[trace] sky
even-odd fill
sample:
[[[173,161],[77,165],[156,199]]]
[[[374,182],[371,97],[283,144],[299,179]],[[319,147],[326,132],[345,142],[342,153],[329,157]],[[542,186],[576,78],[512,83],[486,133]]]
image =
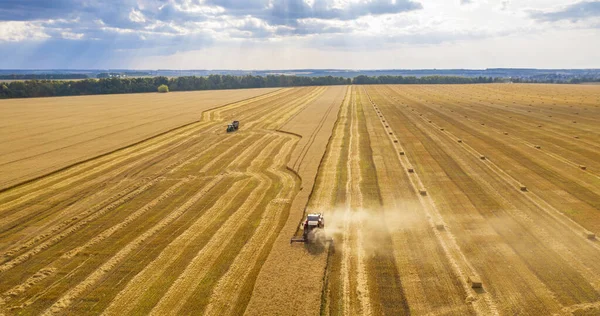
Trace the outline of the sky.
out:
[[[348,69],[366,69],[537,68],[600,68],[600,1],[554,0],[121,0],[107,1],[76,0],[0,0],[0,69],[243,69],[247,70],[325,68]]]

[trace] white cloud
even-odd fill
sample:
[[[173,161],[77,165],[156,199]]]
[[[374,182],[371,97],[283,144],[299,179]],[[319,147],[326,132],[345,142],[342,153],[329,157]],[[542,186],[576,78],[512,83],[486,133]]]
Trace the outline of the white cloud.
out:
[[[27,40],[38,40],[51,37],[44,32],[44,28],[38,23],[31,22],[15,21],[9,21],[7,22],[0,22],[0,42],[4,41],[9,42],[17,42]]]
[[[143,13],[134,9],[133,8],[129,14],[129,18],[132,22],[141,23],[145,23],[146,21],[146,19]]]

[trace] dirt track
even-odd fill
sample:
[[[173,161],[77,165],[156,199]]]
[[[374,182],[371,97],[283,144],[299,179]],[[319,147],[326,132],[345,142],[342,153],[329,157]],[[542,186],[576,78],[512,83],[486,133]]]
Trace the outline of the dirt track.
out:
[[[521,314],[594,315],[600,313],[600,243],[590,235],[600,233],[600,86],[494,84],[478,85],[309,87],[224,94],[171,94],[174,104],[145,112],[127,108],[119,123],[169,116],[141,134],[110,138],[110,127],[81,131],[84,143],[100,151],[90,152],[82,147],[79,156],[63,160],[64,151],[48,148],[76,126],[64,126],[68,116],[98,107],[96,97],[55,98],[66,105],[46,122],[38,122],[47,114],[29,111],[24,99],[21,110],[0,106],[0,110],[15,115],[1,121],[2,128],[12,128],[28,141],[13,155],[30,147],[52,161],[52,168],[23,171],[20,165],[5,164],[11,179],[24,179],[134,142],[134,138],[185,125],[132,146],[86,161],[0,193],[0,314],[197,314],[220,315],[258,314],[335,315],[506,315]],[[334,237],[334,246],[289,244],[306,212],[324,212],[327,235]],[[225,134],[225,124],[234,119],[241,120],[241,130]],[[48,137],[42,142],[31,133],[38,125]],[[484,287],[472,288],[468,277],[480,278]],[[198,122],[179,120],[194,113]],[[83,102],[83,109],[73,108],[72,102]],[[177,103],[197,99],[187,107]]]

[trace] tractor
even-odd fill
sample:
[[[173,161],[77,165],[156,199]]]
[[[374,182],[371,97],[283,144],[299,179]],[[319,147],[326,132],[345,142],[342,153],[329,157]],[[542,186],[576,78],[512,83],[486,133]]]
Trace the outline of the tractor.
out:
[[[227,127],[227,133],[234,132],[238,130],[239,128],[239,121],[233,121],[232,124],[228,124]]]

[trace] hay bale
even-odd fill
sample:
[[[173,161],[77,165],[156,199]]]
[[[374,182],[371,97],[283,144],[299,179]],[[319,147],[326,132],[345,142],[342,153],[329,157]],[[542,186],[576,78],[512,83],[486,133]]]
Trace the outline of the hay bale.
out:
[[[585,233],[586,238],[590,240],[594,240],[596,239],[596,235],[593,233],[588,231],[586,232]]]
[[[579,139],[579,136],[574,136],[575,139]]]
[[[581,170],[585,170],[588,168],[584,165],[581,165],[579,166]]]
[[[524,192],[528,191],[527,187],[524,185],[520,184],[520,190]]]
[[[408,167],[407,170],[409,173],[414,173],[415,171],[413,167]]]
[[[398,140],[396,139],[395,138],[394,143],[398,143]]]
[[[385,120],[383,120],[381,121],[385,123]]]
[[[504,132],[504,135],[508,135],[508,132]]]
[[[393,133],[391,132],[389,132],[389,135],[393,135]]]
[[[573,123],[578,123],[575,121],[573,121]]]
[[[400,151],[399,153],[402,157],[403,155],[404,157],[405,153],[404,151]]]
[[[482,282],[480,278],[474,275],[472,275],[468,277],[468,281],[472,288],[482,288]]]
[[[463,142],[462,139],[458,139],[457,141],[458,143],[462,143]]]
[[[427,195],[427,191],[424,189],[419,189],[419,194],[423,196],[426,196]]]
[[[480,155],[480,159],[482,160],[486,160],[486,156],[484,155]]]
[[[537,149],[541,149],[541,147],[542,146],[538,145],[533,146]]]
[[[385,125],[386,128],[389,128],[389,125]]]
[[[442,223],[436,223],[435,225],[436,229],[441,231],[444,230],[445,230],[445,225]]]
[[[444,131],[444,128],[440,128],[440,131]]]
[[[484,124],[486,123],[481,123],[482,126],[486,125]]]
[[[543,125],[538,125],[538,128],[541,128],[542,126]]]
[[[430,120],[428,120],[428,123],[432,123],[432,121]]]

